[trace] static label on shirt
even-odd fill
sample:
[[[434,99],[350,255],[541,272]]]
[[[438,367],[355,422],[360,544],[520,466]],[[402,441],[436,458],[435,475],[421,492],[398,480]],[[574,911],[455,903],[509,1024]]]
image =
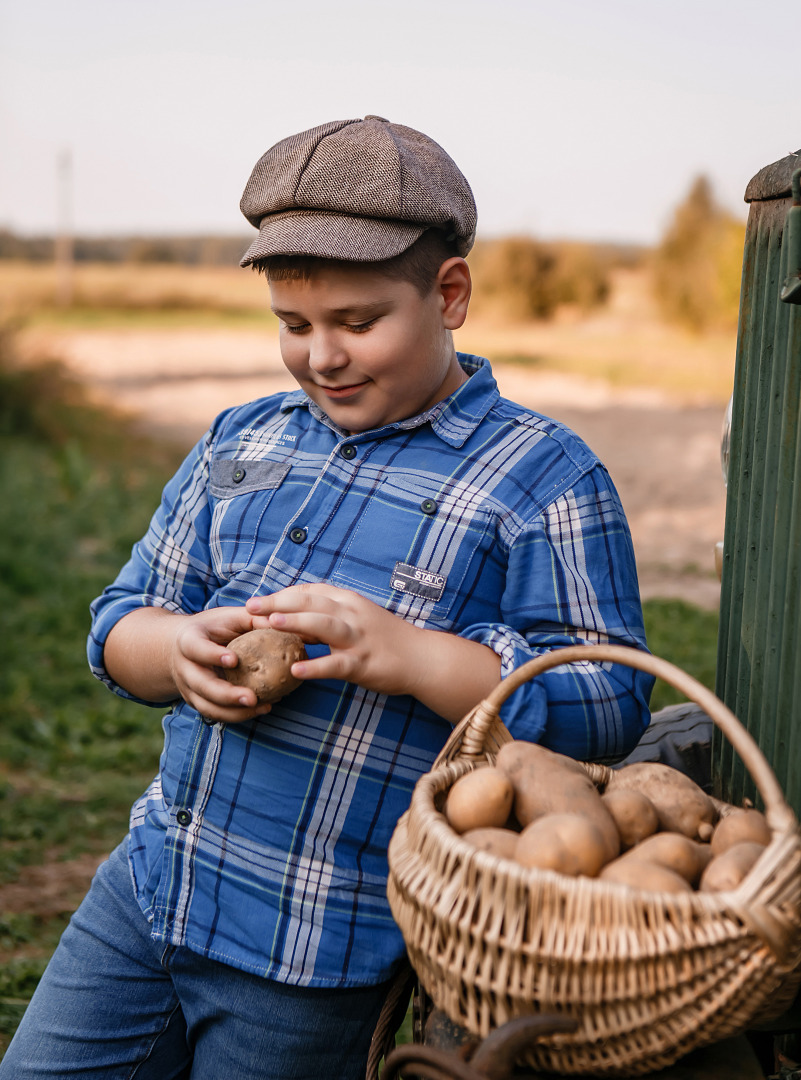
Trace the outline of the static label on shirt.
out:
[[[396,562],[391,580],[392,588],[399,591],[412,594],[437,601],[442,598],[446,584],[447,578],[436,573],[402,562]]]

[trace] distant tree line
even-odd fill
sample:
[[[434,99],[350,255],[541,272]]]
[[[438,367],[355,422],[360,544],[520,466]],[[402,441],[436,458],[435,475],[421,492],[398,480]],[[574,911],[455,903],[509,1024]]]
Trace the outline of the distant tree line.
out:
[[[236,265],[253,237],[246,236],[197,235],[170,237],[127,236],[95,237],[76,236],[72,241],[73,258],[78,262],[141,263],[194,265]],[[54,260],[56,240],[52,236],[25,237],[6,229],[0,229],[0,259],[18,259],[37,262],[48,262]]]

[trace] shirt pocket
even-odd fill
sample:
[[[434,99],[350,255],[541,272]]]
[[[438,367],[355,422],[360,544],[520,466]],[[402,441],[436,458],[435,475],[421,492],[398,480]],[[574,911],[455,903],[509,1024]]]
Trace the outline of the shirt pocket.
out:
[[[290,464],[283,462],[235,458],[213,461],[211,465],[209,487],[213,508],[210,541],[211,554],[215,572],[223,579],[229,579],[246,567],[251,561],[264,516],[276,492],[290,471]]]
[[[420,477],[412,476],[405,484],[402,478],[393,478],[392,490],[367,500],[350,532],[332,575],[332,583],[354,590],[408,620],[446,630],[454,629],[456,620],[460,625],[471,606],[470,595],[474,590],[480,569],[493,545],[494,518],[480,493],[455,485],[445,492],[439,487],[420,485]]]

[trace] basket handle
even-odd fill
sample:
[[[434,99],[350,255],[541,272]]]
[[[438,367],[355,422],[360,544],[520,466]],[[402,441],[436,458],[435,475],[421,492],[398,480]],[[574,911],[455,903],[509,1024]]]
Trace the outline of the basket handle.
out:
[[[472,758],[481,757],[490,728],[501,724],[499,717],[500,707],[516,689],[547,670],[574,662],[612,662],[635,668],[661,678],[702,708],[726,737],[747,768],[764,802],[766,817],[771,828],[786,831],[794,827],[795,817],[770,766],[756,742],[737,718],[716,695],[691,676],[670,662],[638,649],[627,646],[606,644],[567,646],[548,651],[516,668],[504,679],[455,727],[437,761],[448,757],[449,749],[460,739],[462,743],[461,756]]]

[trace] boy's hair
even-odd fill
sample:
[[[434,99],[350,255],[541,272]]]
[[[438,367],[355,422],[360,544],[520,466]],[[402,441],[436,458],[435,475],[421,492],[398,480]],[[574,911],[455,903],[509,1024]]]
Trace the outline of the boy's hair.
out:
[[[456,244],[439,229],[431,228],[425,231],[420,238],[399,255],[382,261],[358,262],[304,255],[274,255],[255,260],[252,265],[255,270],[264,274],[268,281],[309,280],[317,269],[328,266],[343,267],[358,267],[393,280],[405,281],[413,285],[424,298],[432,290],[439,269],[446,260],[458,255]]]

